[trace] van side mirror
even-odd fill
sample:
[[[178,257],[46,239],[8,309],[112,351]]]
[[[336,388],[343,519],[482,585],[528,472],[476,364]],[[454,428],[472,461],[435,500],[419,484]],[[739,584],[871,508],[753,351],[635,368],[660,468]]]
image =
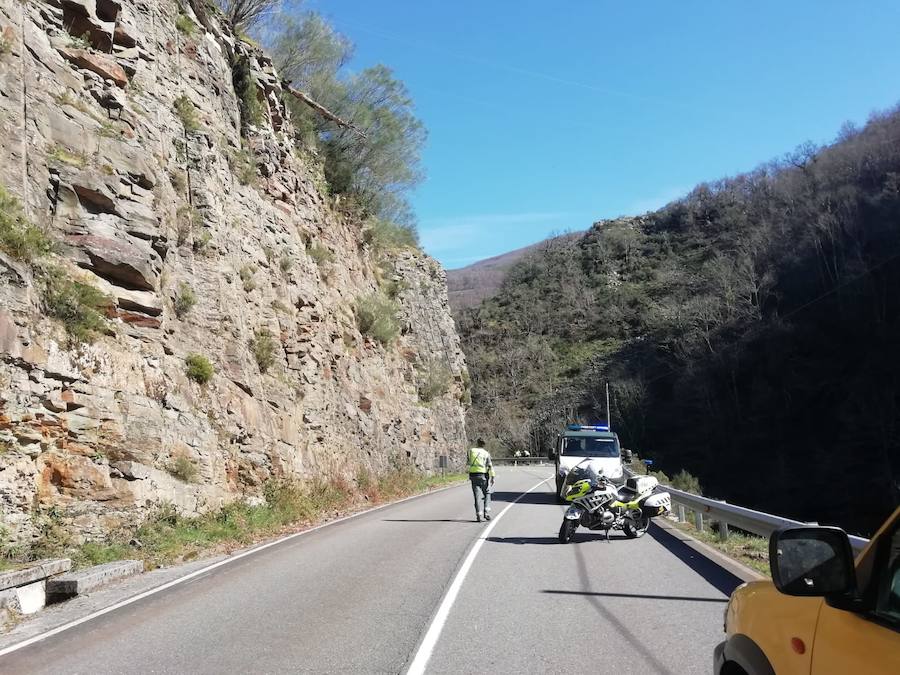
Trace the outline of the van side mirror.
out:
[[[843,595],[855,592],[856,587],[854,560],[848,537],[841,528],[816,526],[786,528],[775,532],[770,536],[769,551],[770,566],[774,583],[777,589],[786,595],[812,597]]]
[[[555,447],[554,446],[550,446],[547,451],[547,455],[549,459],[555,459],[557,455],[557,452]]]
[[[633,454],[630,449],[622,448],[621,453],[623,461],[630,463],[633,459]]]

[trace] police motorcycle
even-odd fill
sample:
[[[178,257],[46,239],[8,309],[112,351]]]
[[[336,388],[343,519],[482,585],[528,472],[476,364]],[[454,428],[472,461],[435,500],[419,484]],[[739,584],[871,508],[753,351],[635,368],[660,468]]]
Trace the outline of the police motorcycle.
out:
[[[624,486],[617,486],[601,472],[595,472],[586,459],[568,473],[563,486],[563,498],[571,504],[565,513],[559,532],[559,543],[569,543],[579,524],[591,530],[604,530],[608,541],[611,529],[623,530],[628,538],[642,537],[649,527],[651,518],[663,515],[671,510],[671,495],[667,492],[655,492],[659,481],[651,476],[633,476],[626,479]]]

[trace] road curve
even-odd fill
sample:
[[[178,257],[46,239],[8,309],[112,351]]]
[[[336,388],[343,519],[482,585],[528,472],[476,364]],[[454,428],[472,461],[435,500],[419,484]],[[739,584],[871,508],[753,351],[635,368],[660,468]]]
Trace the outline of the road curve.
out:
[[[486,526],[472,522],[471,492],[464,485],[378,510],[266,549],[0,658],[1,673],[221,673],[236,672],[399,673],[408,667],[461,563]],[[587,532],[565,547],[554,542],[562,512],[545,485],[523,497],[523,493],[548,476],[546,467],[500,469],[495,514],[521,496],[489,534],[462,583],[427,665],[427,672],[561,672],[590,663],[624,673],[708,673],[712,646],[720,639],[725,596],[738,581],[659,529],[639,540],[615,539],[608,543]]]

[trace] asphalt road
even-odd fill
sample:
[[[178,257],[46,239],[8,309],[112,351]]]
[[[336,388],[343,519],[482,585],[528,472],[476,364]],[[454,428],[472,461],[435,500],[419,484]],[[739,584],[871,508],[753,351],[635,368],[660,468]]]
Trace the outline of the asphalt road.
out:
[[[1,673],[227,673],[234,672],[399,673],[408,668],[463,560],[486,526],[472,521],[471,491],[465,485],[372,512],[269,548],[0,658]],[[655,527],[639,541],[615,537],[609,542],[582,530],[568,546],[555,543],[563,508],[555,504],[548,482],[513,505],[493,527],[464,578],[427,665],[427,672],[478,673],[571,672],[609,669],[617,673],[709,673],[713,646],[721,639],[724,602],[738,580],[700,557],[668,533]],[[495,514],[550,474],[546,468],[501,468],[497,481]]]

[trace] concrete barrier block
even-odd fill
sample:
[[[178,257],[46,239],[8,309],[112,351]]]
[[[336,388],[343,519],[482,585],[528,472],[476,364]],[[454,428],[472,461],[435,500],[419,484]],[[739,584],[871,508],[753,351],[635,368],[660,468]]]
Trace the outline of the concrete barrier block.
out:
[[[20,612],[25,615],[36,613],[44,607],[46,603],[45,581],[41,580],[29,584],[17,587],[15,590],[18,607]]]
[[[143,571],[143,562],[139,560],[122,560],[99,565],[83,570],[68,573],[48,580],[47,585],[47,594],[52,599],[59,599],[88,593],[110,582],[139,573]]]
[[[59,574],[69,571],[71,567],[71,559],[49,559],[36,562],[25,568],[8,572],[0,573],[0,591],[26,585]]]

